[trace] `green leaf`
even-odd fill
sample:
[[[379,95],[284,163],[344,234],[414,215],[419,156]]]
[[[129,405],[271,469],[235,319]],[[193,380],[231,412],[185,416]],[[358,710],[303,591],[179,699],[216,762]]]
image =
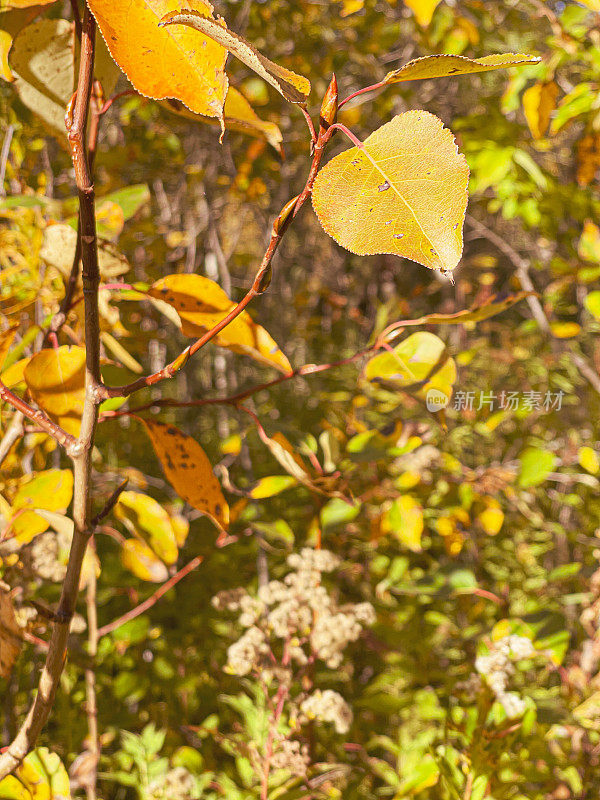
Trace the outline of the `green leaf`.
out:
[[[519,486],[526,488],[537,486],[544,482],[549,474],[553,471],[559,461],[553,453],[539,448],[528,448],[521,454],[518,481]]]

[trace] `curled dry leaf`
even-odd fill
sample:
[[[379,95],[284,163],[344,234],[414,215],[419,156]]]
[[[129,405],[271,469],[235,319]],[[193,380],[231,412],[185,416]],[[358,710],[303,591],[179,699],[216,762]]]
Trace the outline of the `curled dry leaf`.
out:
[[[221,20],[217,21],[192,9],[183,11],[173,11],[162,18],[160,26],[180,25],[192,28],[217,42],[225,48],[282,94],[285,99],[293,103],[304,104],[310,92],[311,85],[308,79],[289,70],[271,61],[259,52],[242,37],[227,28]]]
[[[9,676],[16,661],[19,655],[21,647],[21,632],[16,620],[9,588],[6,584],[0,582],[0,677],[5,678]]]
[[[78,436],[85,395],[85,349],[77,346],[70,347],[65,345],[58,348],[41,350],[32,357],[24,369],[24,378],[32,398],[49,416],[60,424],[68,433]]]
[[[201,36],[191,30],[159,28],[158,21],[178,4],[171,0],[135,0],[125,3],[108,0],[89,0],[89,6],[94,15],[111,54],[138,92],[154,99],[176,98],[185,104],[191,111],[221,120],[228,83],[224,70],[228,51],[209,36]],[[202,18],[209,18],[217,28],[222,24],[212,19],[213,6],[203,0],[188,0],[187,5]]]
[[[206,277],[195,274],[173,274],[160,279],[151,286],[147,293],[152,298],[166,303],[176,310],[181,320],[183,335],[198,338],[218,324],[235,305],[219,285]],[[214,338],[215,343],[232,351],[248,355],[287,374],[292,368],[287,358],[267,331],[255,322],[247,312],[243,312]]]
[[[387,74],[383,82],[387,84],[408,81],[462,75],[495,70],[525,64],[537,63],[542,59],[538,57],[519,53],[506,53],[504,54],[494,54],[475,59],[457,55],[437,55],[421,57],[410,61],[402,67]]]
[[[444,272],[453,270],[460,260],[463,245],[462,230],[467,203],[468,168],[464,156],[458,152],[453,135],[436,116],[424,111],[409,111],[394,118],[371,134],[360,147],[353,147],[332,159],[317,175],[312,194],[313,206],[324,230],[342,246],[359,255],[386,253],[403,256],[431,268]]]
[[[220,485],[214,474],[209,460],[201,446],[192,438],[174,426],[154,421],[142,420],[160,462],[167,478],[179,496],[195,508],[212,519],[219,528],[226,530],[229,523],[229,507],[222,493]]]

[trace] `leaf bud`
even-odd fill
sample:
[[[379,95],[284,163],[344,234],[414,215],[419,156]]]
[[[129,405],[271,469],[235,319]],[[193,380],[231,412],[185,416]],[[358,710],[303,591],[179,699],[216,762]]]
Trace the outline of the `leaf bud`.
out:
[[[338,105],[338,88],[335,73],[333,75],[323,100],[320,113],[320,133],[326,131],[336,120]]]
[[[293,213],[298,197],[297,195],[287,202],[273,223],[272,232],[274,236],[281,236],[284,232],[291,221]]]

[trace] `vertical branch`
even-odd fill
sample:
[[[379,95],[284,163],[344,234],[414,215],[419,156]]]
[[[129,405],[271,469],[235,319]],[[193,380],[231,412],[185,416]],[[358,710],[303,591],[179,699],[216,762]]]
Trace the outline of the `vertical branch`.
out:
[[[94,191],[85,149],[85,134],[93,76],[95,48],[95,21],[86,5],[82,26],[81,55],[76,101],[69,136],[79,198],[81,233],[81,250],[85,311],[86,366],[86,392],[79,439],[68,449],[73,462],[74,482],[73,517],[74,531],[66,573],[49,643],[47,656],[39,681],[38,691],[30,709],[17,735],[0,758],[0,779],[6,776],[19,764],[35,743],[51,711],[65,661],[70,623],[76,607],[82,564],[89,538],[92,532],[90,483],[91,457],[97,420],[98,388],[100,382],[98,292],[99,279],[95,225]]]
[[[97,653],[98,639],[97,609],[96,602],[96,576],[95,565],[93,565],[89,572],[86,594],[86,600],[88,635],[88,653],[90,660],[90,665],[85,672],[86,696],[86,711],[88,722],[89,749],[92,759],[92,766],[87,777],[85,788],[87,800],[96,800],[97,769],[100,752],[99,750],[95,670],[95,661]],[[95,553],[95,545],[92,537],[89,548]]]

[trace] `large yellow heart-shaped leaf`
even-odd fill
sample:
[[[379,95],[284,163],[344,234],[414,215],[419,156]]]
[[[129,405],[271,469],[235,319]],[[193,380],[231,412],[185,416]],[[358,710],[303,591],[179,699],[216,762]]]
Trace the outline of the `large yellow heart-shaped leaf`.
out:
[[[89,0],[89,6],[95,17],[111,54],[138,92],[153,99],[178,98],[193,112],[221,119],[228,83],[224,70],[227,50],[211,38],[185,28],[159,28],[158,23],[164,15],[180,8],[181,3],[176,0],[130,0],[126,2],[111,0]],[[212,18],[213,6],[203,0],[187,0],[186,5],[203,17]],[[221,23],[211,20],[217,28]]]
[[[214,474],[209,460],[201,446],[191,437],[172,425],[146,420],[142,420],[167,478],[179,496],[195,508],[212,519],[222,529],[226,529],[229,523],[229,507],[222,493],[220,485]]]
[[[226,27],[221,21],[218,22],[192,9],[187,9],[180,12],[174,11],[166,15],[161,21],[161,26],[179,25],[191,28],[219,43],[276,89],[290,102],[304,104],[310,91],[310,82],[303,76],[297,74],[271,61],[259,52],[246,40]]]
[[[195,274],[172,274],[160,279],[153,284],[147,292],[150,297],[163,301],[176,310],[181,320],[183,335],[198,338],[219,323],[235,305],[219,285],[206,277]],[[243,312],[214,338],[216,344],[239,353],[248,355],[285,373],[291,372],[291,364],[267,331],[253,320],[247,312]]]
[[[312,194],[313,206],[324,229],[338,244],[359,255],[389,253],[409,258],[430,268],[445,272],[454,269],[462,254],[462,230],[467,202],[468,167],[464,156],[458,152],[453,135],[436,116],[424,111],[409,111],[394,118],[371,134],[360,147],[353,147],[332,159],[317,175]]]
[[[58,422],[66,431],[74,436],[78,436],[85,395],[85,349],[77,346],[70,347],[65,345],[58,348],[41,350],[32,357],[24,369],[24,378],[33,399],[50,417]]]

